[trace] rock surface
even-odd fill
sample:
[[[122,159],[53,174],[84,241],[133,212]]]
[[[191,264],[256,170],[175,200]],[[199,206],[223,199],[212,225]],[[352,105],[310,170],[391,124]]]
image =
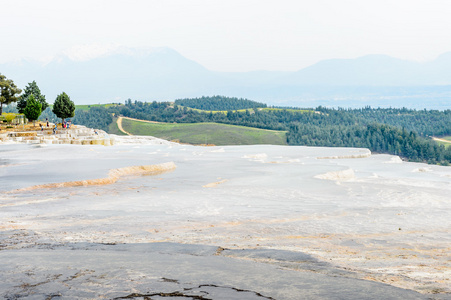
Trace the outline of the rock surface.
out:
[[[256,263],[250,260],[263,254],[254,250],[238,253],[243,260],[215,255],[216,248],[209,246],[162,243],[114,245],[85,244],[76,244],[35,246],[30,249],[0,251],[0,260],[9,262],[2,272],[0,288],[7,299],[31,298],[38,299],[142,299],[146,297],[153,299],[171,298],[176,299],[238,299],[242,300],[289,299],[426,299],[421,295],[415,292],[397,288],[384,284],[348,278],[337,272],[334,276],[302,270],[288,270],[272,264]],[[318,261],[301,253],[279,253],[275,250],[267,250],[264,254],[265,259],[286,259],[310,266],[333,270],[332,266],[322,266]]]

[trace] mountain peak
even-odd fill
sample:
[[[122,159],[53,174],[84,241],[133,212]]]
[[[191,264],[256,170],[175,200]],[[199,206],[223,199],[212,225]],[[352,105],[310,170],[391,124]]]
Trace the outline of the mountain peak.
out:
[[[63,61],[66,59],[73,61],[87,61],[98,58],[106,57],[114,55],[120,55],[138,57],[144,57],[149,55],[158,54],[172,54],[181,55],[176,51],[167,47],[141,48],[134,48],[125,46],[111,45],[78,45],[64,51],[58,55],[54,57],[53,61]]]
[[[259,97],[287,97],[292,93],[297,97],[301,97],[301,91],[311,87],[352,87],[351,91],[368,87],[377,88],[400,86],[451,85],[451,52],[445,53],[432,62],[421,63],[394,58],[387,55],[373,54],[351,59],[333,59],[322,61],[296,72],[281,72],[259,71],[243,73],[227,73],[210,71],[194,61],[184,57],[175,50],[166,47],[150,48],[134,48],[121,46],[107,47],[89,47],[76,48],[61,53],[46,65],[27,60],[12,64],[0,64],[0,71],[13,79],[21,87],[34,80],[38,81],[42,91],[51,98],[64,90],[76,99],[84,101],[113,101],[110,99],[131,98],[142,100],[185,98],[184,97],[219,94],[252,98]]]
[[[451,51],[447,52],[446,52],[438,56],[434,61],[451,61]]]

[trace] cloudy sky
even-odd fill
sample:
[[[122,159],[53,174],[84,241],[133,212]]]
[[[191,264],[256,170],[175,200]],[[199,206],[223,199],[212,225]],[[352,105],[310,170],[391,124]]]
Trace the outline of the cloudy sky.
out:
[[[0,20],[0,62],[29,58],[43,60],[65,53],[75,59],[87,59],[104,53],[121,46],[136,48],[169,47],[212,70],[223,71],[277,70],[286,71],[297,70],[324,59],[337,58],[353,58],[369,54],[386,54],[394,57],[420,61],[431,60],[440,54],[451,50],[451,1],[447,0],[231,0],[224,1],[210,0],[64,0],[22,0],[8,1],[1,1]]]

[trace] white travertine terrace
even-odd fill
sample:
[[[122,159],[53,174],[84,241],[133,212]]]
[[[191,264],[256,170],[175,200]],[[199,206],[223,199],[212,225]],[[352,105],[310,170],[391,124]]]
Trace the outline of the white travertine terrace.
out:
[[[82,291],[93,298],[105,295],[111,298],[158,289],[166,277],[171,280],[171,292],[181,287],[205,289],[203,284],[208,283],[211,288],[234,287],[233,291],[250,289],[273,299],[300,299],[321,295],[325,298],[360,299],[435,299],[445,299],[451,295],[451,217],[451,171],[450,167],[405,162],[392,155],[370,155],[367,149],[256,145],[242,146],[203,147],[176,144],[149,137],[123,137],[111,135],[114,147],[87,145],[4,143],[0,145],[0,259],[2,266],[0,277],[0,295],[8,298],[14,295],[56,295],[75,297]],[[136,166],[159,166],[172,172],[156,173],[139,171]],[[111,177],[116,179],[105,185],[67,184],[72,182],[92,182]],[[81,130],[79,138],[89,140],[90,132]]]
[[[40,189],[65,188],[72,187],[85,186],[104,185],[113,184],[122,177],[127,176],[133,176],[156,175],[175,170],[176,166],[173,162],[164,163],[152,165],[134,166],[113,169],[108,172],[108,177],[102,178],[84,180],[70,181],[66,182],[50,183],[32,186],[12,191],[10,193],[22,192]]]
[[[88,145],[100,145],[109,146],[114,145],[115,139],[102,130],[96,130],[79,125],[75,125],[70,129],[58,129],[55,135],[50,127],[42,131],[5,132],[0,134],[0,144],[24,143],[27,144],[65,144]]]

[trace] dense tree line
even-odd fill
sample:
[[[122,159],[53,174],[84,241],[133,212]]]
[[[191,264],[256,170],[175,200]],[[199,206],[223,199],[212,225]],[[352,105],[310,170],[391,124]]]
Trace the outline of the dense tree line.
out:
[[[237,110],[253,108],[260,108],[267,107],[266,104],[246,99],[240,98],[220,96],[213,96],[211,97],[191,98],[179,99],[175,101],[176,105],[186,106],[192,108],[211,111],[218,111]]]
[[[108,126],[112,123],[113,119],[111,114],[106,108],[102,107],[92,107],[88,110],[75,110],[75,115],[72,120],[74,124],[81,124],[87,127],[92,128],[100,129],[108,132]]]
[[[438,136],[449,135],[451,134],[451,110],[440,111],[436,110],[416,110],[404,108],[376,108],[367,107],[360,109],[341,109],[335,110],[319,107],[316,109],[326,114],[337,111],[341,114],[345,115],[349,115],[359,120],[359,123],[369,124],[376,123],[388,124],[400,128],[404,128],[408,130],[414,131],[423,136],[430,136],[434,135]]]
[[[287,140],[289,144],[294,145],[352,147],[358,147],[367,148],[376,153],[385,153],[397,155],[407,158],[412,161],[418,161],[431,163],[435,164],[440,163],[446,165],[451,164],[451,147],[446,148],[429,139],[420,136],[415,132],[383,124],[359,125],[344,126],[340,125],[335,125],[317,126],[306,124],[292,124],[287,134]]]
[[[51,108],[52,107],[47,107],[41,114],[39,119],[44,121],[45,120],[47,119],[50,122],[55,123],[59,122],[59,121],[58,117],[54,114]]]

